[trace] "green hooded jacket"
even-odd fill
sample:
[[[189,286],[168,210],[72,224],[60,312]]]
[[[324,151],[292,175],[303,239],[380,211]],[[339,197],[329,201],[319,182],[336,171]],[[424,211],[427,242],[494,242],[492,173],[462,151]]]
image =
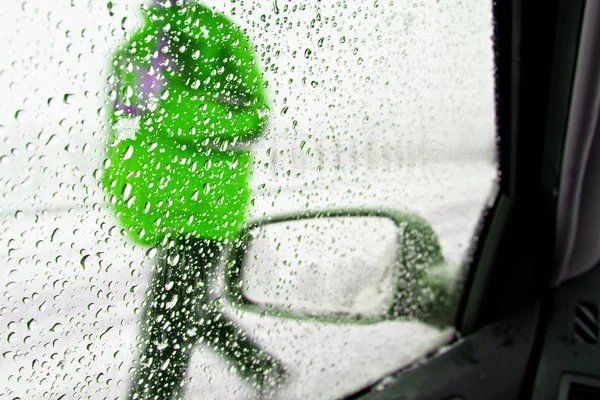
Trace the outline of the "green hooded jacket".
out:
[[[200,4],[181,7],[151,7],[144,10],[145,23],[113,55],[109,80],[111,108],[108,117],[110,133],[102,178],[102,183],[119,222],[134,242],[145,245],[157,245],[170,236],[190,234],[199,238],[223,241],[234,237],[243,220],[249,196],[248,182],[251,163],[247,142],[261,134],[268,112],[263,83],[252,47],[241,30],[225,17]]]

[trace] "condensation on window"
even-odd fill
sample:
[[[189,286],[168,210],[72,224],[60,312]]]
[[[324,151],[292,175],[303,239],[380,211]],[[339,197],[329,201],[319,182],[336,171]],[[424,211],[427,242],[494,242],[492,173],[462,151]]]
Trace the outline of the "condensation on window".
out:
[[[0,391],[9,399],[51,398],[338,399],[375,383],[446,344],[455,334],[452,324],[468,259],[467,250],[496,179],[491,3],[479,1],[386,1],[130,0],[7,1],[0,16],[0,83],[4,99],[0,104],[0,326]]]

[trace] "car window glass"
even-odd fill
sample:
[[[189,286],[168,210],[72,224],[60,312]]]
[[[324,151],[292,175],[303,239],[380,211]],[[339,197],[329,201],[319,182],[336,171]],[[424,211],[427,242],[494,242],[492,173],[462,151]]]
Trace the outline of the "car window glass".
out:
[[[0,389],[10,398],[169,398],[223,398],[334,399],[353,393],[439,348],[453,337],[452,315],[456,312],[469,246],[496,180],[491,3],[476,1],[339,1],[173,0],[55,1],[30,0],[7,2],[1,15],[0,106],[0,256],[2,260],[0,314],[2,327]]]

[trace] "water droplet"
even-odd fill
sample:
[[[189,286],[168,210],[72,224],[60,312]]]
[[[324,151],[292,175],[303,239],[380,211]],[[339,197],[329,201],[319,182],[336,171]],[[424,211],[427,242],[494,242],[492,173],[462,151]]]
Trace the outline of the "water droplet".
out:
[[[84,256],[83,256],[80,261],[80,263],[83,269],[85,270],[86,266],[86,263],[90,256],[89,254]]]
[[[123,154],[121,158],[121,160],[125,160],[130,159],[133,153],[134,149],[132,145],[129,145]]]
[[[123,187],[121,194],[122,198],[125,200],[126,200],[130,197],[132,189],[132,186],[128,183],[126,183]]]
[[[126,99],[128,99],[132,97],[133,95],[133,89],[132,87],[128,85],[124,90],[124,93],[123,93]]]
[[[203,186],[203,190],[204,194],[208,194],[210,192],[211,188],[209,183],[205,183]]]
[[[113,329],[113,327],[111,326],[107,328],[99,337],[99,339],[102,339],[104,335],[106,335],[109,331]]]
[[[307,59],[309,58],[312,53],[312,50],[308,48],[307,48],[304,53],[304,57]]]
[[[176,266],[178,264],[179,260],[179,254],[173,254],[175,255],[170,255],[167,259],[168,263],[172,266]]]
[[[75,95],[73,93],[65,93],[63,97],[63,102],[66,104],[71,104],[69,103],[70,99]]]
[[[29,320],[26,325],[28,330],[34,330],[37,324],[35,319],[33,318]]]
[[[239,161],[238,159],[234,159],[234,160],[230,162],[228,160],[228,164],[230,168],[231,169],[235,169],[237,166]]]
[[[269,107],[265,105],[262,105],[264,106],[258,108],[257,111],[258,117],[261,119],[267,117],[270,111]]]
[[[59,228],[55,228],[50,237],[50,242],[53,242],[56,235],[59,230]]]
[[[156,256],[157,252],[158,252],[156,247],[152,247],[146,252],[146,256],[150,258],[152,258]]]
[[[179,295],[175,294],[172,299],[168,302],[167,302],[165,307],[167,310],[173,308],[176,304],[178,300],[178,296]]]

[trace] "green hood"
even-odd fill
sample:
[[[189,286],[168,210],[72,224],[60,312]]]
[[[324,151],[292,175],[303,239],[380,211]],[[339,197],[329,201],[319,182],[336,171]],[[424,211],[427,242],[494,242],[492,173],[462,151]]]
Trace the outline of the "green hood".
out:
[[[226,240],[234,236],[243,220],[249,195],[248,182],[251,162],[249,149],[240,146],[259,136],[266,122],[267,108],[262,78],[254,57],[253,48],[239,28],[223,16],[198,3],[181,8],[156,6],[143,8],[145,23],[115,53],[111,61],[111,106],[108,114],[109,138],[102,182],[119,223],[136,243],[151,245],[160,243],[166,236],[187,234],[214,240]]]

